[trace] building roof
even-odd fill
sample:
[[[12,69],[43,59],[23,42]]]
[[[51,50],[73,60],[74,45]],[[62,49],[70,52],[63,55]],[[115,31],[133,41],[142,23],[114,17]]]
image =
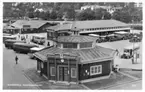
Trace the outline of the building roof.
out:
[[[63,30],[70,29],[68,30],[73,29],[83,29],[96,28],[100,28],[115,27],[122,27],[123,26],[124,27],[129,25],[125,23],[123,23],[123,22],[111,19],[112,20],[93,20],[81,21],[77,21],[70,23],[61,25],[57,25],[52,27],[48,27],[48,29],[52,29],[57,31],[58,30]]]
[[[11,25],[18,28],[23,28],[23,25],[30,25],[30,28],[38,28],[42,26],[47,23],[48,23],[48,21],[36,20],[18,20],[12,24]]]
[[[49,27],[46,29],[51,29],[56,31],[59,30],[70,30],[72,26],[72,23],[68,23],[70,24],[61,24],[54,26]]]
[[[40,51],[35,53],[34,55],[38,58],[44,61],[47,60],[47,55],[51,54],[50,55],[56,54],[60,54],[64,53],[62,54],[69,53],[75,55],[80,56],[81,61],[79,62],[82,63],[88,63],[97,62],[101,62],[97,60],[99,60],[103,61],[103,59],[113,57],[113,54],[115,50],[110,49],[98,46],[97,46],[93,48],[83,49],[62,49],[54,47],[53,47],[46,49]]]
[[[58,42],[68,42],[75,43],[88,42],[92,42],[96,40],[97,38],[96,37],[86,36],[75,35],[71,36],[59,36],[57,39]]]
[[[13,44],[16,45],[23,46],[34,47],[39,47],[37,45],[33,44],[23,43],[17,42]]]

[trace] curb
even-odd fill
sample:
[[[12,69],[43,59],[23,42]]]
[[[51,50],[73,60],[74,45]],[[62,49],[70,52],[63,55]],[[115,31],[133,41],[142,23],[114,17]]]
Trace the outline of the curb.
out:
[[[95,90],[102,90],[115,87],[128,84],[133,83],[141,80],[139,79],[137,80],[132,81],[125,83],[126,82],[122,83],[124,84],[120,83],[117,85],[110,85],[112,86],[103,87]]]
[[[137,69],[125,68],[120,68],[120,70],[124,70],[131,71],[142,71],[142,69]]]
[[[33,82],[27,75],[28,74],[25,74],[24,70],[23,72],[24,76],[33,84],[37,84]],[[42,89],[38,86],[34,86],[38,89],[40,90]],[[34,88],[34,90],[35,90],[35,89]]]

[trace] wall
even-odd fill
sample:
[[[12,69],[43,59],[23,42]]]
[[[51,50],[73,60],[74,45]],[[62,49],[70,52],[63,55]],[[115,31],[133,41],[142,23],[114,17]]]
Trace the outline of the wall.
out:
[[[99,62],[87,64],[79,65],[79,80],[82,80],[94,78],[98,77],[103,76],[109,75],[111,70],[111,64],[110,66],[111,60],[108,61],[103,62]],[[91,76],[90,73],[90,67],[95,65],[102,65],[102,74],[94,75]],[[89,74],[86,73],[86,69],[89,73]]]
[[[50,67],[55,67],[55,62],[54,58],[50,58],[48,59],[49,61],[49,79],[51,80],[57,80],[58,81],[58,68],[59,66],[63,66],[68,67],[68,59],[64,59],[64,60],[63,64],[61,61],[60,63],[60,59],[56,59],[57,63],[56,64],[57,74],[56,72],[55,76],[52,76],[50,71]],[[70,66],[69,67],[69,72],[68,76],[69,76],[71,82],[76,82],[76,78],[71,78],[71,68],[76,68],[76,61],[74,59],[70,59],[69,62]],[[56,79],[56,78],[57,78],[57,79]]]

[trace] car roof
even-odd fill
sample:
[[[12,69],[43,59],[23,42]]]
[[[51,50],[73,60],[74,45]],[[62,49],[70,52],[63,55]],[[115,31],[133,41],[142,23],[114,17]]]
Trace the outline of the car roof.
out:
[[[136,43],[133,44],[123,48],[126,49],[133,49],[141,47],[140,46],[140,44],[138,43],[134,44]]]
[[[37,35],[33,35],[33,37],[38,37],[45,38],[45,36],[39,35],[35,34]]]
[[[26,42],[24,41],[12,39],[8,39],[4,41],[9,42]]]
[[[25,46],[29,46],[32,47],[30,46],[34,47],[36,46],[36,47],[38,46],[34,44],[22,43],[17,42],[15,43],[14,44],[14,45]]]
[[[16,36],[4,36],[2,37],[12,38],[16,38]]]
[[[43,49],[45,47],[32,47],[31,50],[35,50],[38,51]]]

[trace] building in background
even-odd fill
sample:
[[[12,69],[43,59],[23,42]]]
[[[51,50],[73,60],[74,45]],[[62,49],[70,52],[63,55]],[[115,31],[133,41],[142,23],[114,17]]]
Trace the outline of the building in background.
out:
[[[114,11],[122,9],[122,7],[119,7],[107,6],[93,5],[85,5],[87,6],[83,6],[82,5],[81,10],[92,9],[90,10],[101,9],[99,8],[107,10],[107,13],[108,11],[111,15]]]
[[[53,26],[46,28],[48,32],[48,36],[54,36],[53,34],[54,32],[61,33],[57,35],[66,35],[64,36],[76,34],[76,32],[77,30],[79,34],[82,35],[87,35],[91,33],[97,34],[100,35],[110,34],[114,32],[121,31],[130,32],[130,26],[128,24],[115,20],[111,19],[113,20],[95,20],[79,21],[73,21],[73,22],[71,21],[61,24],[54,26]]]

